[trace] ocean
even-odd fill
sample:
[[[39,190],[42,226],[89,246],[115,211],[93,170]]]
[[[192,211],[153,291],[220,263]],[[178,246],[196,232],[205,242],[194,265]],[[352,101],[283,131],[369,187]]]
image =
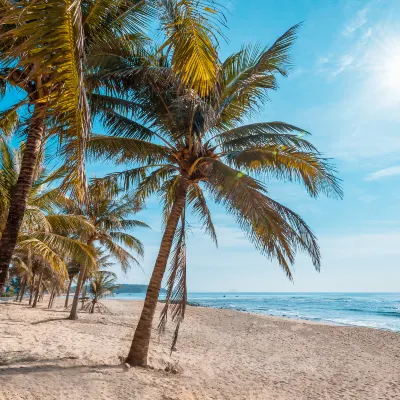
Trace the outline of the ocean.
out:
[[[229,309],[261,314],[322,322],[339,325],[358,326],[389,330],[400,332],[400,293],[238,293],[214,293],[188,293],[188,300],[199,305],[208,307]],[[116,295],[114,299],[144,299],[144,294],[133,294],[125,293]]]

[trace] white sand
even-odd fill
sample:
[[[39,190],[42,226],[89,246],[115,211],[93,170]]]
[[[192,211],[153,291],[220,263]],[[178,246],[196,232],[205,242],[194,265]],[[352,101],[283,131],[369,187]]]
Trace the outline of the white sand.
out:
[[[114,315],[80,314],[79,321],[64,320],[67,314],[61,307],[62,301],[58,300],[58,308],[47,311],[43,302],[38,310],[22,305],[0,303],[0,399],[134,399],[143,400],[258,399],[263,400],[302,399],[369,399],[400,399],[400,334],[364,328],[329,326],[255,315],[232,311],[189,307],[178,344],[178,350],[169,357],[170,331],[159,341],[155,332],[151,346],[150,363],[153,369],[132,368],[124,371],[118,358],[126,356],[142,302],[110,300],[106,302]],[[171,363],[180,373],[165,372],[165,368]]]

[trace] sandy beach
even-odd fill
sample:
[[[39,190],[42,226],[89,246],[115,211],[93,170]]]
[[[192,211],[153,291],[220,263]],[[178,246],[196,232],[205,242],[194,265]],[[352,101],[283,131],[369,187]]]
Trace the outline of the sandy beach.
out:
[[[105,302],[113,314],[81,314],[78,321],[68,321],[60,299],[53,310],[45,310],[46,300],[36,310],[16,303],[0,303],[0,399],[134,399],[143,400],[258,399],[262,400],[295,399],[369,399],[400,399],[400,334],[365,328],[332,326],[250,314],[241,312],[195,307],[189,307],[176,350],[169,356],[170,330],[161,338],[154,332],[149,359],[151,369],[123,368],[121,361],[127,353],[141,306],[141,301],[109,300]]]

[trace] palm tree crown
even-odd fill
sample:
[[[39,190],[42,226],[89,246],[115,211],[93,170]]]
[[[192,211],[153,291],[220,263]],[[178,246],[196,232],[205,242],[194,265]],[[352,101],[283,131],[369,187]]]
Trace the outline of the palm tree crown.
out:
[[[320,264],[319,251],[313,234],[297,214],[268,197],[262,178],[275,178],[303,183],[310,195],[315,197],[321,193],[341,197],[341,189],[332,167],[306,138],[310,134],[303,129],[281,122],[270,122],[241,125],[245,120],[260,108],[269,90],[277,87],[275,73],[286,75],[288,59],[287,52],[295,38],[296,26],[288,31],[267,49],[246,48],[225,60],[219,71],[218,83],[208,98],[202,98],[192,90],[187,90],[169,67],[169,58],[161,56],[148,57],[149,66],[133,69],[130,74],[107,74],[110,83],[106,87],[110,93],[116,92],[115,85],[129,86],[130,96],[126,99],[97,94],[95,99],[101,108],[103,122],[112,136],[94,136],[90,144],[90,152],[97,157],[105,156],[119,163],[134,163],[142,165],[125,171],[107,175],[108,184],[122,182],[126,190],[137,184],[136,201],[142,202],[155,192],[163,197],[166,219],[171,208],[179,181],[188,183],[188,205],[203,222],[207,231],[216,239],[215,232],[203,190],[207,190],[212,199],[225,206],[259,249],[268,256],[276,257],[287,274],[291,278],[290,266],[297,248],[309,252],[316,267]]]
[[[154,194],[160,195],[164,205],[164,218],[166,228],[148,293],[150,308],[145,307],[135,335],[141,338],[145,335],[139,331],[148,331],[159,288],[174,239],[175,244],[168,284],[169,292],[162,322],[166,317],[166,310],[172,301],[174,309],[173,314],[178,326],[183,316],[186,297],[185,214],[187,208],[198,216],[209,234],[216,241],[216,234],[207,203],[207,196],[225,207],[260,252],[271,258],[276,258],[288,277],[292,279],[291,267],[298,249],[309,254],[315,267],[320,268],[320,252],[315,236],[305,222],[297,214],[268,196],[267,188],[262,180],[273,178],[302,183],[310,195],[316,197],[321,193],[331,196],[341,196],[341,189],[332,167],[306,138],[310,134],[298,127],[282,122],[265,122],[243,125],[267,100],[268,91],[277,88],[276,74],[286,75],[290,62],[288,52],[295,38],[298,26],[294,26],[268,48],[246,47],[217,66],[216,84],[206,97],[186,86],[180,75],[175,73],[171,67],[171,57],[160,50],[140,57],[140,65],[129,67],[129,61],[121,57],[119,66],[115,65],[112,71],[103,70],[102,86],[90,100],[96,104],[103,123],[109,130],[111,136],[99,135],[93,137],[88,148],[94,157],[107,157],[119,164],[132,163],[131,169],[109,175],[105,180],[111,188],[122,182],[125,189],[136,188],[135,201],[141,203]],[[146,364],[147,352],[141,349],[147,344],[138,342],[128,358],[134,363]]]

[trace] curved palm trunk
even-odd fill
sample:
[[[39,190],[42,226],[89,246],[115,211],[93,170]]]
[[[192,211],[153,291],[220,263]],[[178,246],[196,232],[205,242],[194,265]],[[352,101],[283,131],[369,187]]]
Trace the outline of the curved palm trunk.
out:
[[[43,268],[40,272],[38,281],[37,286],[37,287],[34,300],[32,307],[33,308],[35,308],[37,306],[38,298],[39,300],[40,291],[41,281],[42,283]]]
[[[161,287],[162,281],[166,268],[172,245],[175,232],[184,207],[186,202],[186,198],[188,186],[187,180],[181,182],[180,188],[178,190],[177,196],[172,208],[162,239],[160,248],[153,272],[149,284],[139,322],[136,328],[134,336],[126,362],[133,366],[147,366],[147,361],[149,345],[151,337],[151,329]]]
[[[4,293],[8,272],[9,266],[17,241],[18,234],[21,226],[25,211],[29,194],[33,183],[34,174],[38,159],[43,135],[45,128],[45,112],[44,105],[36,105],[31,119],[30,126],[25,147],[23,154],[19,176],[16,184],[13,189],[11,197],[9,210],[6,224],[1,236],[0,243],[0,296]]]
[[[73,275],[69,281],[69,283],[68,287],[65,301],[64,308],[67,308],[68,306],[70,291],[73,279]]]
[[[82,265],[80,267],[80,271],[78,276],[78,280],[75,291],[71,310],[70,314],[68,318],[68,319],[72,320],[76,320],[78,319],[78,315],[77,311],[78,309],[79,297],[81,290],[82,285],[84,276],[86,271],[86,266]]]

